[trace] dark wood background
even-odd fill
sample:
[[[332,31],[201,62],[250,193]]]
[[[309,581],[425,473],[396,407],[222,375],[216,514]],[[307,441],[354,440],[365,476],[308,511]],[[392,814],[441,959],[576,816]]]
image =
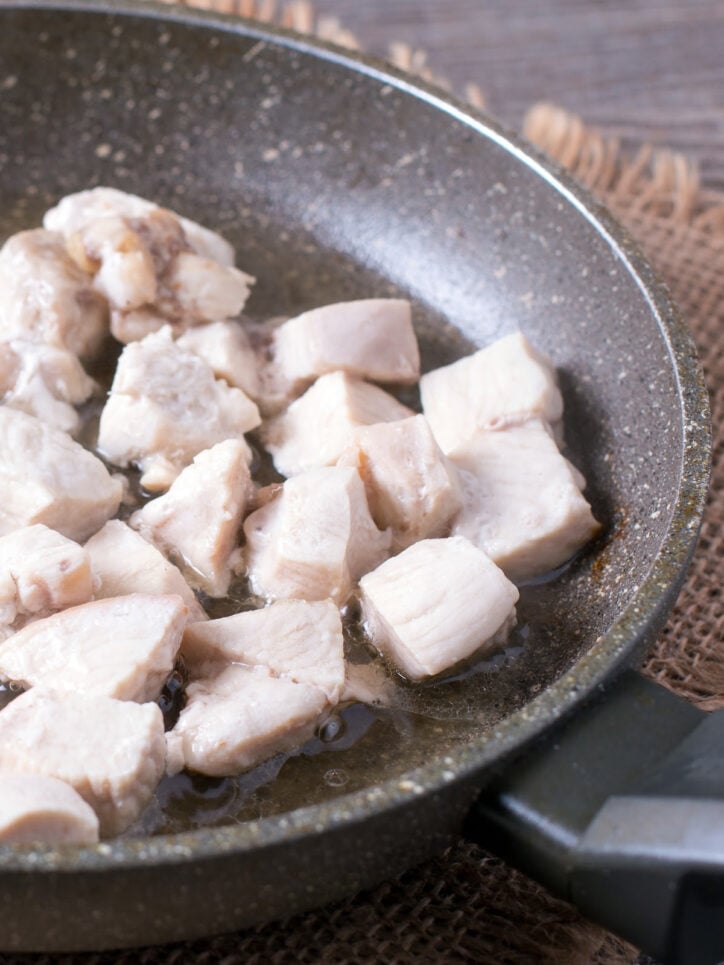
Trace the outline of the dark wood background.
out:
[[[319,13],[336,16],[370,52],[385,54],[390,40],[401,40],[427,51],[429,66],[461,92],[465,82],[476,82],[485,93],[488,110],[508,125],[519,130],[525,109],[537,100],[552,100],[605,131],[638,144],[644,139],[683,151],[700,163],[703,179],[709,186],[724,189],[724,0],[494,0],[313,0]]]

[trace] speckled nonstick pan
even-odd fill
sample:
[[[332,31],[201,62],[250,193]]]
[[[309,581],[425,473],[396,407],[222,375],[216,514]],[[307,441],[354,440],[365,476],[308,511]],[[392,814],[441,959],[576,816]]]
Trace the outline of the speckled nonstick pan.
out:
[[[317,757],[291,760],[280,812],[241,824],[148,839],[124,839],[81,851],[3,849],[0,854],[0,943],[5,950],[95,949],[165,941],[230,930],[330,901],[396,873],[445,846],[462,828],[523,865],[596,918],[661,956],[701,964],[722,954],[722,723],[717,714],[707,718],[626,668],[636,664],[672,606],[696,537],[707,484],[709,449],[707,401],[692,344],[659,283],[625,235],[584,193],[521,144],[446,96],[367,59],[238,21],[167,8],[0,5],[0,235],[37,223],[43,210],[63,194],[102,182],[151,197],[223,232],[237,247],[239,264],[259,278],[248,311],[261,318],[339,299],[401,293],[412,299],[426,369],[518,327],[553,357],[560,373],[571,457],[590,481],[588,493],[606,533],[556,580],[525,589],[520,614],[528,636],[524,648],[498,665],[436,689],[425,714],[407,717],[413,739],[403,742],[378,729],[336,760],[348,783],[336,789],[324,786]]]

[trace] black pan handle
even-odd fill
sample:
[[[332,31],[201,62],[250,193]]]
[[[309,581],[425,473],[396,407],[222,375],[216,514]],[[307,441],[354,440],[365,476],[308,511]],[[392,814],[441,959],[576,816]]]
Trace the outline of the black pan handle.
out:
[[[619,934],[657,959],[674,965],[712,965],[724,961],[724,711],[707,714],[633,671],[625,671],[596,698],[500,773],[474,806],[465,829],[467,835],[576,905],[586,916]]]

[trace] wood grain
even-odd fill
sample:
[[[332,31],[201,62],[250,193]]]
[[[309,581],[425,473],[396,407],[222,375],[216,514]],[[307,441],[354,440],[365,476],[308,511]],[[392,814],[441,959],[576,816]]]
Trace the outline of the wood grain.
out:
[[[485,94],[489,111],[511,127],[519,128],[525,109],[537,100],[550,100],[582,115],[587,122],[636,145],[644,140],[681,150],[699,162],[705,184],[724,190],[724,0],[454,0],[314,0],[319,13],[335,16],[356,34],[364,49],[384,55],[391,40],[400,40],[427,51],[429,65],[461,91],[467,81],[477,82]]]

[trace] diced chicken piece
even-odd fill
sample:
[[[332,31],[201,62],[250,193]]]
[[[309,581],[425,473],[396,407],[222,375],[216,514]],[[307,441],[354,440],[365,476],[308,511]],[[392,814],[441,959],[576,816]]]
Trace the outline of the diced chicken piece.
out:
[[[485,348],[448,366],[429,372],[420,379],[420,389],[423,411],[440,446],[446,454],[484,429],[498,429],[521,423],[532,417],[539,416],[555,426],[563,415],[563,401],[556,383],[555,371],[549,358],[534,348],[520,332],[502,338]]]
[[[187,218],[177,215],[181,224],[187,239],[193,251],[202,258],[209,259],[225,267],[234,268],[235,264],[235,252],[233,246],[219,234]],[[247,275],[247,279],[252,283],[254,279]]]
[[[344,603],[360,576],[373,568],[389,554],[391,537],[389,531],[379,532],[370,515],[362,482],[356,470],[349,467],[334,467],[310,471],[286,481],[278,497],[249,516],[244,524],[248,575],[254,592],[268,598],[295,598],[311,601],[332,598],[339,606]]]
[[[254,279],[230,265],[208,256],[209,247],[197,230],[195,236],[204,253],[197,253],[186,233],[182,221],[172,212],[130,196],[103,193],[100,197],[71,196],[45,215],[45,223],[54,225],[64,233],[69,251],[79,265],[93,275],[95,287],[106,297],[111,308],[111,332],[122,342],[134,341],[156,330],[166,322],[182,332],[190,326],[235,316],[243,307]],[[222,251],[215,242],[210,249]]]
[[[189,625],[184,634],[181,653],[192,674],[197,674],[207,664],[219,661],[266,667],[275,676],[284,676],[296,682],[318,687],[332,705],[338,701],[345,682],[344,643],[339,611],[332,601],[308,602],[297,600],[281,600],[265,608],[243,612],[208,622]]]
[[[339,699],[339,703],[348,703],[359,702],[371,705],[390,706],[393,702],[395,687],[386,669],[377,663],[355,664],[348,662],[346,666],[345,684]]]
[[[79,415],[73,407],[86,401],[95,390],[96,384],[86,373],[76,355],[66,350],[43,344],[17,340],[0,343],[0,404],[5,404],[35,416],[47,424],[74,435],[80,427]]]
[[[151,798],[164,772],[165,758],[165,739],[162,713],[156,704],[139,704],[96,695],[54,691],[46,688],[34,688],[15,699],[0,712],[0,771],[54,777],[67,783],[91,806],[99,818],[101,836],[119,834],[135,820]]]
[[[70,237],[91,223],[105,217],[120,216],[142,220],[151,213],[160,209],[158,204],[113,188],[98,187],[67,196],[60,201],[57,206],[49,210],[44,217],[44,227]],[[235,259],[234,251],[231,245],[219,235],[195,222],[180,216],[176,215],[191,246],[196,253],[224,265],[233,266]]]
[[[221,318],[233,317],[240,311],[248,296],[253,279],[237,269],[223,266],[190,250],[179,221],[169,213],[159,210],[140,222],[109,218],[93,223],[82,233],[81,240],[85,256],[98,262],[100,267],[95,277],[95,285],[107,298],[111,307],[111,333],[122,342],[135,341],[169,323],[178,331]]]
[[[255,278],[235,268],[226,267],[211,259],[203,257],[191,251],[179,252],[171,265],[166,282],[168,290],[166,297],[170,302],[164,313],[173,319],[178,311],[198,324],[232,318],[240,312],[248,298]]]
[[[266,422],[261,431],[263,442],[272,455],[275,467],[282,475],[291,476],[312,469],[333,464],[349,442],[352,430],[360,426],[403,419],[413,415],[412,411],[381,389],[340,372],[334,372],[323,376],[282,414]]]
[[[234,386],[244,391],[251,399],[256,399],[260,393],[257,357],[242,326],[234,321],[212,323],[188,329],[177,341],[180,347],[201,357],[211,368],[216,378],[224,379],[230,386]]]
[[[381,382],[414,383],[419,379],[419,352],[412,322],[409,302],[401,299],[368,299],[328,305],[308,311],[284,323],[274,333],[274,365],[278,367],[284,379],[294,388],[327,373],[343,371],[355,376]]]
[[[117,216],[93,222],[68,241],[70,252],[88,271],[94,273],[94,285],[108,300],[111,310],[111,331],[118,337],[114,329],[123,318],[123,314],[155,303],[158,292],[156,264],[151,249],[127,221]],[[166,228],[163,247],[165,251],[177,250],[183,247],[184,241],[179,224],[169,219],[169,223],[157,226],[156,235],[160,234],[162,228]]]
[[[336,464],[355,466],[363,480],[371,513],[380,529],[391,528],[395,552],[421,539],[448,535],[451,521],[462,506],[462,493],[456,470],[437,445],[424,416],[418,415],[400,421],[381,423],[355,430],[352,440]]]
[[[142,702],[156,699],[173,667],[189,612],[180,597],[133,594],[84,604],[31,623],[0,645],[0,678],[19,683],[25,687],[46,686],[64,692],[102,695],[122,700]]]
[[[183,470],[166,494],[149,502],[131,517],[130,523],[142,536],[176,561],[191,584],[213,597],[225,597],[239,556],[238,547],[241,523],[253,493],[253,487],[246,459],[247,448],[243,442],[229,439],[199,453],[190,466]]]
[[[425,540],[415,544],[362,578],[360,584],[364,624],[375,646],[412,681],[442,673],[477,653],[489,649],[499,642],[512,623],[515,605],[519,595],[517,589],[485,554],[466,539],[458,536],[435,540]]]
[[[94,596],[97,600],[139,593],[158,595],[179,595],[188,609],[188,622],[198,622],[208,618],[179,569],[166,559],[160,551],[121,520],[111,520],[85,544],[96,585]]]
[[[68,254],[62,235],[41,229],[34,229],[11,236],[0,251],[0,340],[7,341],[13,339],[43,343],[85,357],[95,355],[108,331],[108,309],[105,299],[92,288],[92,276],[76,264]]]
[[[11,342],[0,342],[0,402],[7,403],[7,397],[18,381],[21,371],[22,361],[18,353],[13,350]]]
[[[126,347],[120,357],[108,400],[100,420],[98,447],[110,461],[119,466],[138,465],[144,473],[140,483],[151,492],[167,489],[185,466],[201,451],[226,439],[243,440],[243,434],[258,425],[260,418],[256,406],[242,391],[214,378],[212,371],[205,361],[175,344],[167,327],[160,331]]]
[[[84,603],[92,599],[94,587],[88,554],[80,545],[41,524],[20,528],[0,538],[0,625],[10,625],[19,617],[44,616],[56,611]]]
[[[187,703],[172,731],[167,734],[168,773],[174,774],[184,767],[212,776],[230,776],[246,770],[282,751],[289,750],[302,744],[313,735],[315,726],[327,705],[327,699],[319,688],[273,676],[261,667],[251,668],[232,664],[214,677],[190,684],[187,690]]]
[[[43,226],[48,229],[70,237],[88,225],[102,218],[117,216],[125,216],[133,218],[141,218],[158,209],[158,204],[117,189],[102,187],[97,187],[68,195],[62,198],[55,207],[50,208],[43,217]]]
[[[14,774],[0,773],[0,844],[91,845],[98,842],[99,834],[98,819],[94,811],[70,785],[55,778],[30,774]]]
[[[497,432],[481,432],[472,440],[451,453],[451,459],[460,471],[464,492],[464,507],[455,522],[453,532],[466,537],[486,552],[511,579],[519,582],[547,572],[564,563],[601,529],[581,491],[586,481],[560,453],[545,424],[536,418],[522,425]]]
[[[42,523],[72,539],[83,541],[100,528],[106,520],[117,512],[124,491],[120,479],[112,478],[101,461],[73,440],[65,433],[44,424],[34,417],[8,407],[0,406],[0,536],[22,526]]]
[[[12,572],[0,566],[0,644],[17,630],[13,625],[18,617],[17,590]]]

